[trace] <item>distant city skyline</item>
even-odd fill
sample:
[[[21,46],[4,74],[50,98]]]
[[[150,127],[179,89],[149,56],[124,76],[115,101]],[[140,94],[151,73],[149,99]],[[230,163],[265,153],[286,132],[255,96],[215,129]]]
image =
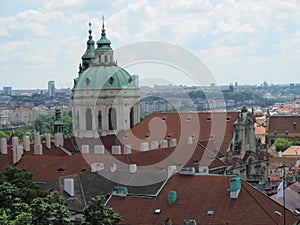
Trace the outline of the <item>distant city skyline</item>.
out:
[[[101,16],[105,16],[107,36],[111,41],[114,49],[124,45],[147,40],[152,40],[166,42],[180,46],[197,55],[202,62],[208,66],[218,84],[226,84],[238,82],[238,84],[260,84],[264,82],[278,84],[299,83],[300,59],[300,13],[300,2],[291,0],[284,1],[276,0],[253,1],[239,0],[168,1],[149,1],[145,0],[132,2],[123,0],[117,1],[86,1],[82,0],[64,1],[53,0],[45,1],[28,0],[23,2],[13,0],[9,1],[1,1],[0,34],[0,88],[11,85],[13,89],[47,89],[48,80],[55,80],[57,89],[73,87],[73,78],[77,77],[78,65],[85,50],[88,33],[88,21],[92,22],[93,38],[96,43],[100,36]],[[191,86],[194,84],[179,76],[173,83]],[[145,78],[141,71],[137,71],[132,68],[128,68],[129,73],[139,75],[141,80]],[[160,76],[155,69],[155,76]]]

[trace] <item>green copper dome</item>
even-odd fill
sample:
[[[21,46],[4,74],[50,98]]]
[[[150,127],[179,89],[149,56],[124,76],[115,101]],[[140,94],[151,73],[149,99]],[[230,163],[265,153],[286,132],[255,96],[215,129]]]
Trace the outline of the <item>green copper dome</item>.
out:
[[[118,66],[91,66],[80,74],[81,75],[74,80],[74,85],[73,90],[90,90],[113,89],[127,89],[138,88],[135,83],[131,76],[127,71],[122,68]]]

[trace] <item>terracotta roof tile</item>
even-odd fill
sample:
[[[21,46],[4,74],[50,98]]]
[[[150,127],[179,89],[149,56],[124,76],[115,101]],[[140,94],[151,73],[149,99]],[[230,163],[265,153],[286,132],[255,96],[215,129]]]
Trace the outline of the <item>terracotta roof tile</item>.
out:
[[[171,218],[174,225],[181,225],[185,219],[195,219],[198,224],[226,224],[226,220],[230,224],[283,224],[283,218],[273,212],[278,210],[283,216],[283,207],[242,180],[242,188],[237,200],[230,199],[228,190],[231,177],[221,176],[184,176],[174,175],[168,182],[159,195],[155,198],[145,198],[128,196],[124,198],[120,198],[114,197],[109,201],[108,206],[112,207],[114,211],[119,213],[123,216],[123,220],[118,224],[163,224],[167,218]],[[173,205],[168,205],[168,194],[170,190],[175,190],[177,194],[177,202]],[[286,209],[286,216],[287,224],[294,224],[298,218]],[[207,212],[213,209],[214,215],[208,217]],[[162,209],[158,215],[154,213],[154,209]]]

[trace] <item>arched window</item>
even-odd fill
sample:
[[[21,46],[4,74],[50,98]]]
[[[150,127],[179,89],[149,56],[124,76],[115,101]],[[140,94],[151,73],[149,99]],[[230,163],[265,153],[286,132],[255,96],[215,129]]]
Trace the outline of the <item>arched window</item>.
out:
[[[107,58],[108,60],[107,55],[104,56],[105,62],[106,64],[107,62]]]
[[[134,127],[134,107],[131,107],[130,112],[130,128]]]
[[[116,109],[114,108],[110,108],[109,111],[109,116],[108,114],[109,118],[108,117],[109,121],[109,130],[116,130],[117,128],[116,119],[117,121]]]
[[[90,108],[86,109],[86,130],[92,130],[92,113]]]
[[[102,129],[102,118],[101,111],[99,111],[98,114],[98,129]]]

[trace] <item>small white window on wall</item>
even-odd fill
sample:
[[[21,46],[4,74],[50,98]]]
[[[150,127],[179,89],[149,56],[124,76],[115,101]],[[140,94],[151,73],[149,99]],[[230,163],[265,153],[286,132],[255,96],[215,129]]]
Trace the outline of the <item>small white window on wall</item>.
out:
[[[92,130],[92,113],[90,108],[86,109],[86,130]]]

